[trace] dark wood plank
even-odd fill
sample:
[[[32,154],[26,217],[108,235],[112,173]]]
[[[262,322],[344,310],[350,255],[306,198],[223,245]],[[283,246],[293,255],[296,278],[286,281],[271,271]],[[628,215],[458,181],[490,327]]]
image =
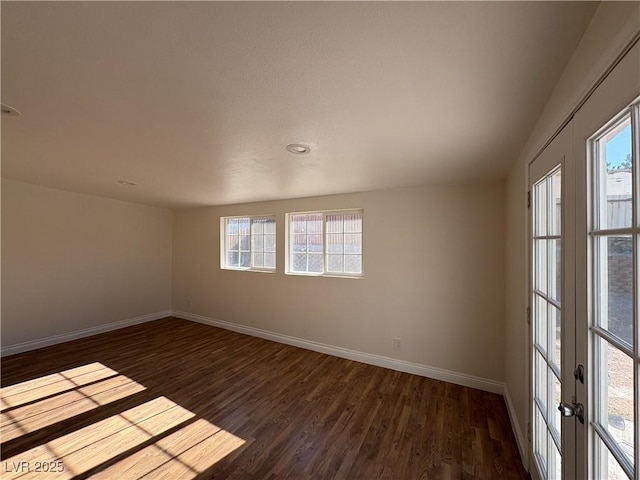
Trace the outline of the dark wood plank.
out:
[[[503,399],[498,395],[333,357],[174,318],[169,318],[5,358],[2,362],[2,441],[3,479],[18,478],[25,480],[43,475],[34,471],[35,462],[61,461],[65,472],[47,472],[47,478],[70,478],[265,479],[369,478],[406,479],[529,478],[522,467]],[[30,472],[15,471],[23,460],[29,462]]]

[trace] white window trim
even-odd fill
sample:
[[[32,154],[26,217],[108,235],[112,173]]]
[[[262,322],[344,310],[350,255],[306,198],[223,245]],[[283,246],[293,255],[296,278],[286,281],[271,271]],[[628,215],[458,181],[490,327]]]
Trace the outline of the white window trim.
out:
[[[312,277],[345,278],[356,279],[360,279],[364,277],[364,252],[365,248],[364,229],[364,208],[348,208],[350,209],[318,210],[292,212],[285,213],[285,275]],[[325,248],[327,240],[326,223],[326,216],[336,214],[349,214],[356,213],[361,215],[362,221],[362,229],[361,233],[362,239],[361,266],[361,273],[327,272],[327,268],[328,256]],[[322,253],[323,259],[323,273],[305,272],[296,272],[291,269],[292,260],[292,256],[290,236],[290,220],[291,216],[306,214],[322,214],[322,225],[323,247]]]
[[[220,269],[234,271],[243,271],[267,273],[275,273],[277,269],[277,218],[275,214],[261,214],[257,215],[244,215],[222,216],[220,218]],[[238,218],[247,219],[266,218],[272,218],[276,225],[276,232],[274,233],[276,240],[276,250],[274,254],[276,257],[276,266],[272,268],[264,267],[236,267],[227,265],[227,239],[225,222],[229,219],[236,219]],[[250,252],[251,258],[254,256],[250,245]],[[250,229],[250,238],[252,234]],[[250,244],[251,246],[251,237],[250,239]]]

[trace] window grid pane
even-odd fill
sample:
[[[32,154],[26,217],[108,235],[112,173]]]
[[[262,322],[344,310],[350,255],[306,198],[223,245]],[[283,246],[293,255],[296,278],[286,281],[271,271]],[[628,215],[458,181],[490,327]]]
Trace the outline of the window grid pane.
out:
[[[634,463],[635,440],[634,435],[635,428],[634,413],[634,360],[605,340],[599,337],[596,356],[599,366],[599,397],[597,401],[598,408],[596,412],[598,421],[602,428],[607,431],[622,453],[627,457],[630,463]]]
[[[606,236],[605,235],[594,238],[596,298],[596,324],[610,332],[633,348],[633,244],[631,235]]]
[[[535,220],[534,231],[534,236],[543,236],[547,235],[547,210],[546,206],[547,198],[547,184],[546,178],[534,186],[535,204],[536,212],[537,212]]]
[[[612,480],[629,480],[630,477],[626,474],[620,464],[608,448],[600,438],[597,438],[596,451],[596,455],[597,463],[596,468],[597,474],[594,478],[602,478]]]
[[[275,229],[275,219],[268,217],[251,218],[251,267],[262,269],[275,269],[275,255],[268,255],[267,253],[275,252],[275,234],[269,233]]]
[[[327,233],[326,237],[328,258],[327,263],[327,271],[331,273],[344,274],[362,274],[362,215],[359,213],[346,213],[344,214],[330,214],[326,216]]]
[[[323,253],[322,232],[322,214],[296,214],[290,216],[290,271],[300,273],[323,273],[322,255]]]
[[[362,275],[362,212],[332,213],[313,212],[315,213],[289,214],[289,271],[293,273]]]
[[[596,192],[596,224],[600,230],[609,229],[627,228],[632,226],[633,183],[632,179],[634,171],[632,156],[631,118],[628,116],[619,122],[600,138],[596,142],[597,161],[596,170],[597,187]]]
[[[537,405],[535,407],[534,434],[535,442],[534,446],[536,455],[542,471],[543,478],[547,478],[547,468],[548,446],[548,437],[546,423],[541,411]]]
[[[236,269],[252,269],[275,270],[275,217],[235,217],[224,219],[224,261],[223,268]]]

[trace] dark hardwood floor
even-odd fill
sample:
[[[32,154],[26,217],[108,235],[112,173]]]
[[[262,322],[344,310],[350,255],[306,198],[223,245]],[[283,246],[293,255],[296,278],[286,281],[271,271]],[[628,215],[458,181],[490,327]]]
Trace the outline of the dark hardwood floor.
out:
[[[502,397],[469,388],[359,363],[177,319],[169,318],[6,358],[2,362],[2,478],[188,479],[192,478],[291,479],[464,479],[526,478]]]

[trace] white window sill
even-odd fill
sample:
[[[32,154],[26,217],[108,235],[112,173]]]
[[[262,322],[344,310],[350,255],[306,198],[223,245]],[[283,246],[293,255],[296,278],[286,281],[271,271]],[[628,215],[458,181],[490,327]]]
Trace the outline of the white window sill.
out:
[[[267,269],[245,268],[239,268],[221,267],[221,270],[231,271],[244,272],[265,273],[270,273],[268,274],[276,273],[276,269]]]
[[[311,273],[293,272],[285,272],[285,275],[294,276],[309,277],[332,278],[355,279],[362,279],[364,278],[362,274],[351,275],[345,274],[346,275],[334,274]]]

